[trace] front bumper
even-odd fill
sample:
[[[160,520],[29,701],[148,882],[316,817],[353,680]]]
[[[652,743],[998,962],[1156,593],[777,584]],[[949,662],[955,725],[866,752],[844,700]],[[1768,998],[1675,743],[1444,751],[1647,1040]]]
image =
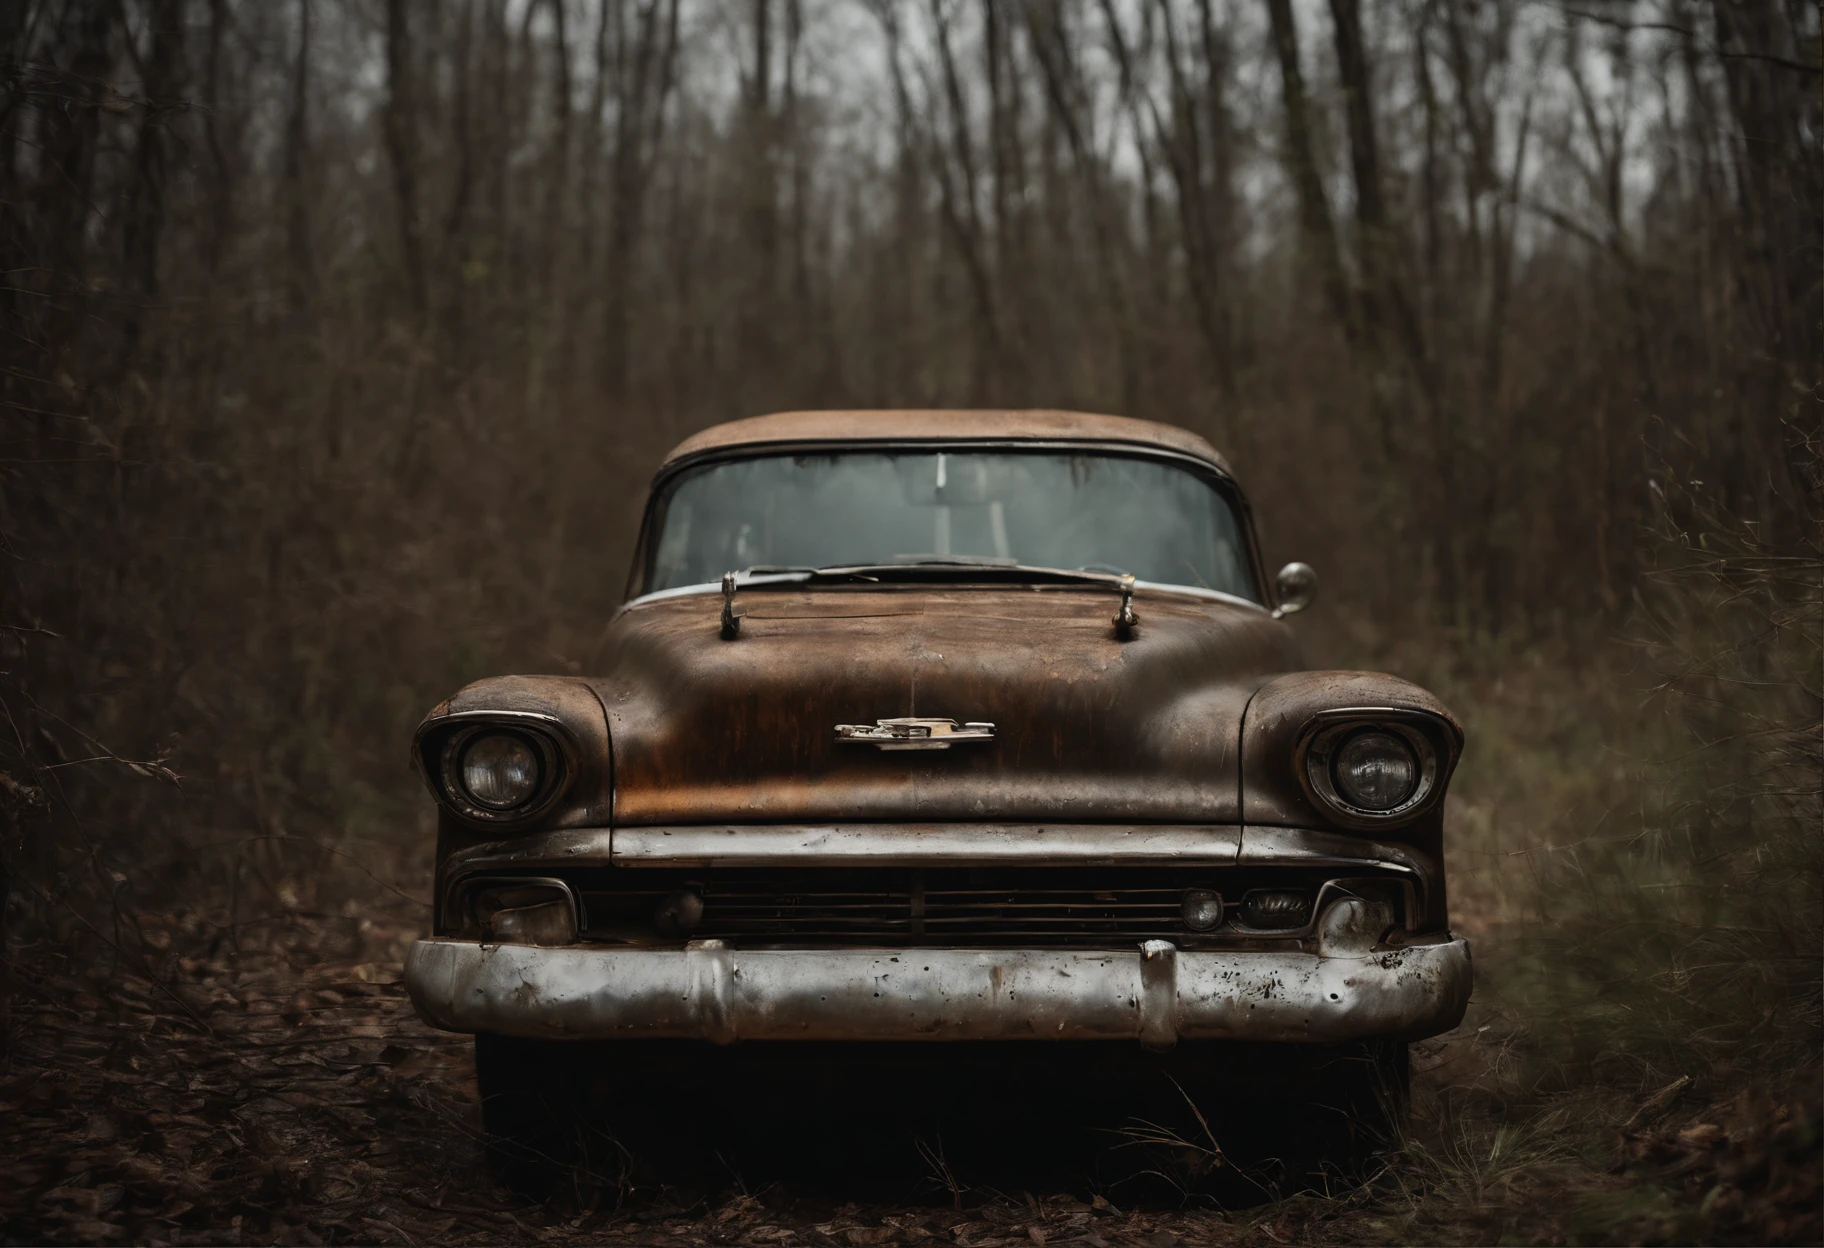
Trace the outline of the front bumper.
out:
[[[1148,1048],[1166,1049],[1180,1039],[1331,1043],[1373,1037],[1418,1038],[1448,1030],[1462,1020],[1471,990],[1470,954],[1463,940],[1338,955],[1295,952],[1191,952],[1154,940],[1132,951],[931,949],[738,950],[705,940],[680,949],[550,948],[427,938],[416,943],[406,962],[406,986],[421,1017],[439,1029],[557,1039],[840,1040],[1136,1040]]]

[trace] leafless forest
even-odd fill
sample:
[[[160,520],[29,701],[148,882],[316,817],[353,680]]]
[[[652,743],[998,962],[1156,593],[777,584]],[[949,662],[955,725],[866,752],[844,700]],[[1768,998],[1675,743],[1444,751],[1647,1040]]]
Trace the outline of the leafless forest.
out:
[[[1820,1123],[1824,439],[1824,124],[1818,7],[1800,0],[0,0],[0,829],[5,893],[0,1208],[6,1242],[750,1242],[755,1243],[1818,1242]],[[1390,668],[1429,682],[1464,716],[1472,744],[1451,802],[1455,911],[1478,946],[1478,1001],[1463,1032],[1426,1047],[1412,1145],[1368,1188],[1236,1209],[1124,1206],[1120,1192],[994,1190],[938,1168],[928,1205],[823,1204],[726,1175],[652,1188],[633,1169],[557,1210],[517,1204],[482,1171],[466,1050],[412,1022],[396,984],[399,952],[426,919],[431,815],[405,758],[416,718],[465,680],[502,671],[580,671],[621,592],[645,479],[665,448],[704,424],[784,407],[1061,406],[1152,417],[1201,431],[1229,455],[1260,516],[1269,560],[1314,562],[1324,594],[1299,624],[1316,665]]]

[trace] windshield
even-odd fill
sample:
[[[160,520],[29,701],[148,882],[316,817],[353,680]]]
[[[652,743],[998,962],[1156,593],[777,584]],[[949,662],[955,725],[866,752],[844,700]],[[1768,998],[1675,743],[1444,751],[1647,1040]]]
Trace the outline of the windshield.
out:
[[[646,592],[718,582],[726,571],[765,567],[801,569],[880,564],[954,561],[1133,574],[1138,580],[1203,588],[1257,601],[1241,529],[1227,500],[1208,479],[1174,464],[1139,458],[1087,453],[946,450],[761,456],[715,463],[682,473],[668,485],[656,509]]]

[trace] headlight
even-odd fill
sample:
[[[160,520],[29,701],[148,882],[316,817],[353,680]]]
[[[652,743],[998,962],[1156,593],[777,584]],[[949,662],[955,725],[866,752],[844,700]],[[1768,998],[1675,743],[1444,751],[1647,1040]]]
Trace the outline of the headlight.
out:
[[[1366,710],[1325,712],[1309,725],[1298,748],[1302,781],[1309,797],[1335,822],[1364,829],[1410,822],[1432,807],[1440,796],[1458,747],[1445,721],[1434,723],[1414,712],[1389,710],[1378,713]]]
[[[1365,810],[1381,813],[1396,809],[1411,796],[1419,781],[1418,761],[1409,745],[1390,733],[1371,729],[1350,736],[1336,753],[1333,765],[1333,776],[1337,792],[1352,805]]]
[[[443,804],[456,814],[475,824],[518,824],[537,817],[559,798],[575,770],[569,755],[552,732],[539,725],[484,720],[461,725],[429,743],[427,770],[432,770],[433,787]]]
[[[540,778],[539,759],[531,744],[518,734],[506,732],[486,732],[472,737],[461,750],[459,781],[469,797],[478,804],[491,810],[505,811],[523,805],[537,792]]]

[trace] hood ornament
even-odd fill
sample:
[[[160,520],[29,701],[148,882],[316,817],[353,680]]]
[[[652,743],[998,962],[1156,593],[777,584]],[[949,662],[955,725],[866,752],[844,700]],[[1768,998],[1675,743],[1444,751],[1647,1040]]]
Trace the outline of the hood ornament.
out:
[[[1117,638],[1121,640],[1130,640],[1140,619],[1132,607],[1135,587],[1135,577],[1131,574],[1122,574],[1117,584],[1120,595],[1120,605],[1117,613],[1113,620]]]
[[[723,640],[734,640],[739,636],[740,622],[745,616],[735,611],[735,598],[737,582],[737,574],[733,571],[727,571],[722,578],[722,592],[723,602],[720,623],[720,635]]]
[[[994,740],[996,729],[993,723],[969,722],[959,726],[955,720],[946,718],[903,717],[880,719],[873,725],[839,724],[835,726],[836,741],[873,745],[882,750],[948,750],[953,744]]]

